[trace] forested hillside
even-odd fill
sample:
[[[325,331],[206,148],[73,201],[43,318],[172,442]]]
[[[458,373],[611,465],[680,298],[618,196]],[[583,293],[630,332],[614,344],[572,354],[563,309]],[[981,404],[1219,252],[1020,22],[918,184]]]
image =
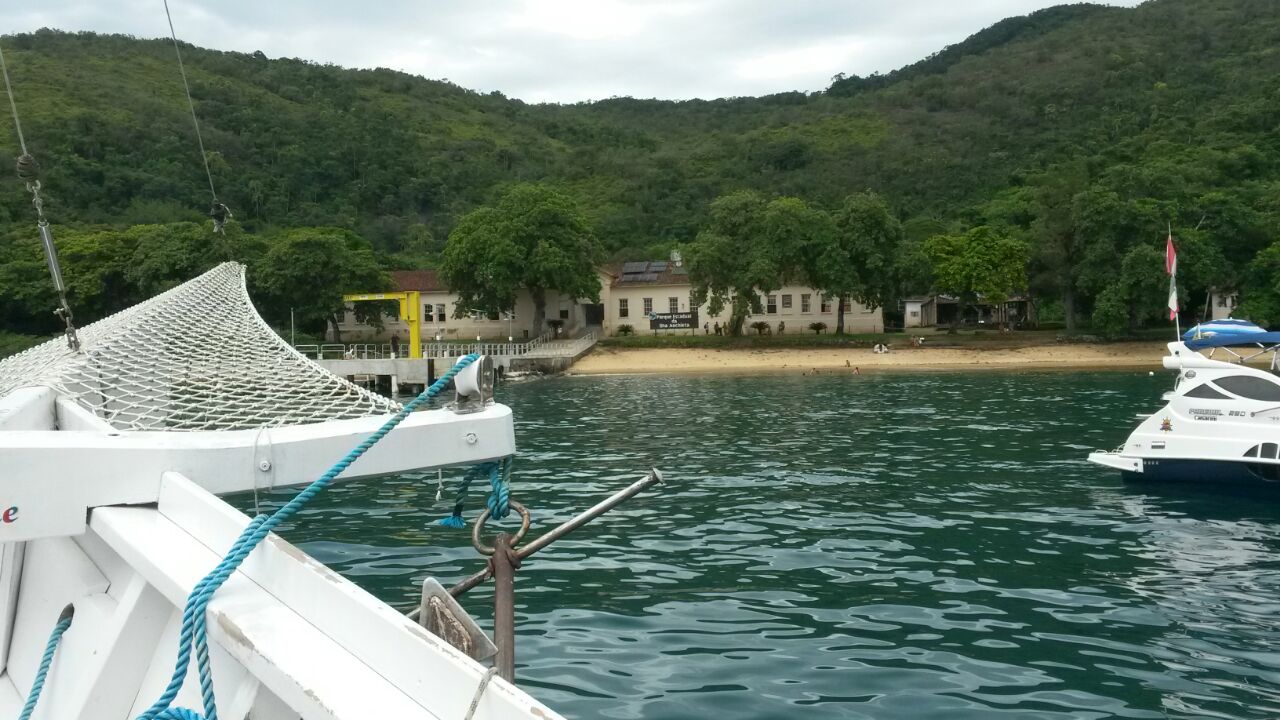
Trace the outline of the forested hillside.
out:
[[[1090,312],[1100,296],[1118,307],[1145,303],[1137,294],[1150,282],[1135,254],[1123,291],[1113,289],[1132,250],[1158,249],[1167,222],[1187,244],[1185,288],[1197,293],[1212,285],[1266,284],[1254,257],[1278,238],[1280,224],[1280,5],[1273,0],[1153,0],[1133,9],[1074,4],[1005,20],[910,67],[866,78],[836,76],[827,92],[684,102],[622,98],[570,105],[536,105],[388,70],[350,70],[302,61],[184,47],[187,68],[219,192],[246,233],[267,237],[293,227],[343,227],[370,242],[386,264],[393,255],[429,264],[463,214],[494,200],[515,182],[542,182],[576,198],[610,258],[645,258],[696,238],[715,198],[741,190],[799,198],[833,211],[844,198],[869,189],[885,199],[915,246],[935,234],[995,223],[1026,238],[1032,289]],[[170,43],[121,37],[46,31],[2,38],[30,146],[45,168],[47,208],[58,227],[118,227],[201,219],[209,197]],[[0,187],[0,301],[13,297],[13,277],[30,267],[31,214],[27,196],[15,178]],[[8,120],[0,120],[0,168],[12,167],[17,143]],[[25,307],[0,312],[0,325],[30,331],[46,322],[20,323]]]

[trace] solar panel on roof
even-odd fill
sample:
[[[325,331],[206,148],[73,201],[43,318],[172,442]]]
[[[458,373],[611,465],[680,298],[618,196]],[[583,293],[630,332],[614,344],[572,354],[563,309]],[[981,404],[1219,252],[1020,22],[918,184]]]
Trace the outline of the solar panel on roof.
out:
[[[677,266],[672,269],[672,274],[677,275],[687,275],[688,271],[686,267],[681,266]]]
[[[634,274],[646,272],[648,263],[644,262],[627,262],[623,264],[622,273],[625,274]]]
[[[666,272],[668,264],[666,261],[656,261],[654,262],[650,262],[648,267],[649,271],[654,272]]]

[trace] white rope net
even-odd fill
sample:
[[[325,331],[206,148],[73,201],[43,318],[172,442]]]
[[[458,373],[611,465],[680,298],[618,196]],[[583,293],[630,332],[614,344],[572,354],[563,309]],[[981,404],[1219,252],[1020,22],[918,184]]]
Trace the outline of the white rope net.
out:
[[[243,265],[226,262],[200,276],[151,299],[78,330],[83,352],[73,353],[61,336],[0,362],[0,397],[19,387],[49,386],[119,429],[183,431],[251,429],[393,413],[401,406],[333,375],[292,348],[264,323],[251,303],[245,286]]]

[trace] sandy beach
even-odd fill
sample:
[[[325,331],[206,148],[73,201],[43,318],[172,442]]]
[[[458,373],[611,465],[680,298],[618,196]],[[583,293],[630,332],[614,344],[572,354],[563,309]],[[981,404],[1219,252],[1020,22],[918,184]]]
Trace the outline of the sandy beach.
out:
[[[1166,346],[1158,341],[1108,344],[1072,344],[995,348],[903,348],[879,355],[867,348],[692,349],[639,349],[599,347],[575,364],[569,374],[582,375],[664,373],[741,373],[764,372],[825,373],[931,370],[1030,369],[1160,369]]]

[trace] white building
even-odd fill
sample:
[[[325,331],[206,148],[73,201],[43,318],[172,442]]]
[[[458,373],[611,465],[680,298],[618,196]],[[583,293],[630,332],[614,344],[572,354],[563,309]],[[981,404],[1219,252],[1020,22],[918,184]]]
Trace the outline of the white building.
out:
[[[1209,320],[1219,320],[1232,317],[1239,302],[1238,292],[1214,289],[1210,291],[1209,305]]]
[[[937,324],[937,304],[934,296],[916,296],[903,299],[903,320],[905,328],[924,327],[930,327]]]
[[[534,338],[550,327],[539,329],[533,327],[535,316],[533,299],[527,291],[520,291],[513,312],[489,313],[474,311],[467,312],[461,317],[455,317],[458,299],[456,294],[449,291],[434,270],[392,271],[391,276],[397,291],[418,291],[422,305],[420,331],[424,343],[435,339],[473,341],[478,337],[492,341],[512,339],[517,342]],[[408,338],[408,325],[398,318],[383,316],[383,330],[356,321],[350,303],[339,324],[343,342],[384,341],[395,335],[403,342]],[[569,336],[579,333],[587,323],[587,306],[552,290],[546,293],[546,321],[558,320],[562,323],[561,334]]]
[[[623,326],[630,326],[633,333],[654,332],[650,315],[655,315],[665,324],[679,324],[683,326],[655,331],[663,334],[705,332],[729,322],[729,308],[713,316],[706,305],[691,307],[692,288],[686,268],[678,261],[634,262],[600,269],[600,303],[571,298],[552,291],[547,292],[546,320],[562,322],[561,335],[572,337],[592,328],[607,336],[616,335]],[[527,290],[519,292],[513,313],[468,312],[463,318],[455,317],[458,296],[448,290],[434,270],[392,271],[396,291],[418,291],[422,305],[421,340],[506,340],[509,336],[517,342],[537,337],[549,328],[534,328],[534,304]],[[777,291],[760,295],[761,313],[748,316],[743,332],[754,333],[750,324],[764,320],[772,333],[809,333],[809,324],[824,322],[828,332],[834,332],[837,320],[834,302],[813,289],[798,285],[786,285]],[[387,341],[394,333],[402,341],[408,338],[408,326],[397,318],[383,317],[383,330],[356,321],[350,305],[339,324],[344,342]],[[883,312],[845,299],[845,332],[883,332]],[[669,315],[696,312],[696,322],[691,315],[673,323]]]
[[[651,327],[650,314],[665,315],[696,312],[696,320],[690,317],[692,327],[655,330],[662,334],[699,332],[705,333],[716,325],[726,326],[730,318],[730,309],[726,307],[717,315],[711,315],[707,304],[692,307],[692,289],[687,270],[678,259],[671,261],[630,262],[604,270],[610,281],[601,295],[604,306],[602,329],[605,335],[617,335],[622,326],[629,325],[635,333],[656,332]],[[825,298],[819,291],[799,285],[785,285],[777,291],[760,295],[761,313],[750,315],[744,325],[744,333],[754,333],[750,326],[757,321],[768,322],[771,332],[808,333],[810,324],[823,322],[830,333],[836,329],[836,308],[833,299]],[[883,312],[879,309],[870,309],[845,299],[845,331],[853,333],[883,331]]]

